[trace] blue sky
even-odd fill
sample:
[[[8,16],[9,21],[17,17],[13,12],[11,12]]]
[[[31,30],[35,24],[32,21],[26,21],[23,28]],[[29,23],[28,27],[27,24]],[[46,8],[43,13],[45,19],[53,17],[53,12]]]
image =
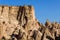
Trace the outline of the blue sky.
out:
[[[38,22],[45,23],[47,19],[50,19],[48,20],[52,22],[55,21],[60,22],[60,0],[0,0],[0,5],[15,5],[13,6],[22,5],[33,5],[35,9],[35,12],[36,18],[40,21]]]

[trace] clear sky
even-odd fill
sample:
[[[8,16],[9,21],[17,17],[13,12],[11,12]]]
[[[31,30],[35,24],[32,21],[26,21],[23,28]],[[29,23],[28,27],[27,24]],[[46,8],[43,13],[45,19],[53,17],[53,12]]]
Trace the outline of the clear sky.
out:
[[[60,22],[60,0],[0,0],[0,5],[15,5],[13,6],[22,5],[33,5],[35,9],[35,13],[36,17],[39,21],[39,22],[43,23],[47,20],[45,19],[49,19],[49,21],[53,22],[51,21],[55,21]]]

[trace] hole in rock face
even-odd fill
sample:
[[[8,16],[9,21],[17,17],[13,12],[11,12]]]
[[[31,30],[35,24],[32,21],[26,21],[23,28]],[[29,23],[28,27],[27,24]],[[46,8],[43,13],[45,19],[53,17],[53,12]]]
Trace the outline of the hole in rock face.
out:
[[[26,33],[22,33],[20,29],[18,34],[12,34],[11,36],[12,40],[14,40],[14,36],[17,40],[21,40],[23,36],[23,34],[24,34]]]
[[[28,33],[29,34],[33,31],[31,30],[29,30]]]
[[[60,34],[58,37],[55,31],[55,35],[53,36],[55,36],[55,40],[60,40]]]
[[[2,40],[6,40],[5,37],[2,37]]]
[[[4,24],[5,24],[5,21],[1,22]]]
[[[60,40],[60,36],[54,38],[57,40]]]
[[[55,40],[49,36],[46,36],[46,38],[50,40]]]

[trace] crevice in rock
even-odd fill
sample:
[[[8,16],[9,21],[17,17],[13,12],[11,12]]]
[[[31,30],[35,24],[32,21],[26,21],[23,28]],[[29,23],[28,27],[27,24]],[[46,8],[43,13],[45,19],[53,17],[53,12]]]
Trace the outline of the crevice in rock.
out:
[[[41,40],[45,39],[44,38],[45,31],[44,33],[43,31],[43,34],[41,38]]]
[[[50,40],[55,40],[49,36],[46,36],[46,38]]]
[[[25,30],[25,27],[27,23],[28,20],[26,16],[24,17],[26,21],[26,23],[22,26]]]
[[[31,37],[35,39],[33,40],[36,40],[37,32],[38,31],[34,30],[33,35]]]
[[[2,6],[2,9],[1,13],[2,15],[3,11],[4,6]]]

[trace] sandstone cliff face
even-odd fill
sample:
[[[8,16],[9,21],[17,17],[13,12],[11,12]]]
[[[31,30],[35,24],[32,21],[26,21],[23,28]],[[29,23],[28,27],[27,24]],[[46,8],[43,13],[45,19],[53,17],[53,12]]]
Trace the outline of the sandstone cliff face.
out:
[[[34,7],[29,5],[27,6],[0,6],[0,40],[56,40],[60,39],[60,23],[54,22],[55,23],[50,23],[48,20],[45,24],[45,25],[42,24],[38,22],[38,21],[35,17],[34,11]]]

